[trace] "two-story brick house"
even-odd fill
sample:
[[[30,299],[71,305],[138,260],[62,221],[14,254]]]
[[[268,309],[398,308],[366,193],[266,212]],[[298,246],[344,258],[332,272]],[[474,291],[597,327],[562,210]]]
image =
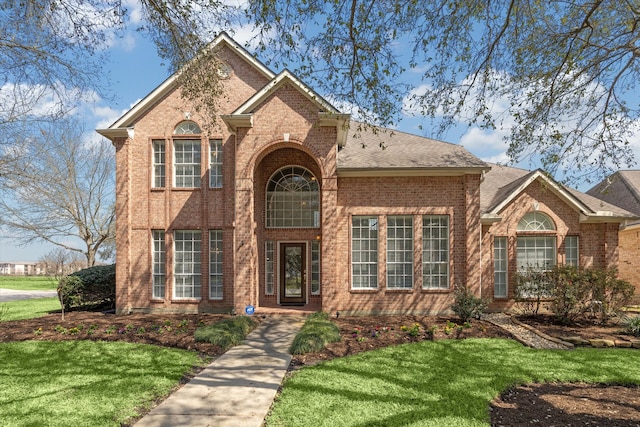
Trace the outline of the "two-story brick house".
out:
[[[608,265],[617,262],[617,234],[612,232],[629,213],[616,208],[601,213],[583,200],[586,195],[565,189],[540,173],[492,167],[469,153],[461,146],[394,131],[361,127],[286,70],[276,75],[223,33],[213,42],[223,60],[225,93],[215,127],[202,127],[203,120],[180,94],[176,76],[169,78],[101,134],[112,140],[116,148],[117,222],[117,311],[241,311],[250,305],[259,310],[295,306],[334,313],[435,313],[449,310],[454,285],[465,285],[481,296],[495,298],[495,308],[507,307],[510,295],[509,277],[515,273],[518,262],[534,262],[537,253],[544,253],[544,261],[564,262],[568,248],[579,262]],[[532,228],[519,229],[522,220]]]

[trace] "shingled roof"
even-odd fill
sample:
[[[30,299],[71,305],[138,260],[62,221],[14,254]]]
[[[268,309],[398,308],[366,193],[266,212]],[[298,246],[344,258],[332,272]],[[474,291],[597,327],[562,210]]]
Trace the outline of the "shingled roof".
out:
[[[497,220],[502,209],[531,183],[535,180],[541,180],[547,184],[550,190],[581,214],[584,221],[602,221],[621,222],[635,219],[636,215],[620,207],[577,190],[558,183],[541,170],[529,171],[521,169],[494,164],[490,164],[491,170],[486,174],[480,187],[481,193],[481,213],[488,220]]]
[[[619,171],[613,174],[586,192],[590,195],[625,209],[640,217],[640,170],[629,170],[627,171]]]
[[[447,175],[469,173],[481,173],[489,168],[487,164],[469,152],[462,146],[389,129],[367,126],[351,120],[345,146],[340,149],[337,159],[339,175],[358,174],[392,173],[396,171],[400,173],[430,173]]]

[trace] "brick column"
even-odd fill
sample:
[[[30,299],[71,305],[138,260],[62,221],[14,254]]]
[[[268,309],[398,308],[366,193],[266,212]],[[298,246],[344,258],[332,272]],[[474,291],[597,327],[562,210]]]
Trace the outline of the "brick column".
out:
[[[114,143],[116,154],[116,264],[116,314],[127,314],[131,307],[129,291],[131,287],[131,247],[130,243],[131,229],[131,208],[130,204],[131,184],[130,174],[132,169],[131,162],[131,141],[127,138],[115,138]]]
[[[337,280],[336,237],[336,231],[338,227],[337,212],[337,178],[333,177],[323,179],[322,186],[322,228],[321,257],[321,280],[322,310],[329,313],[330,315],[334,314],[340,304],[337,300],[339,292],[335,287],[338,286]]]
[[[466,286],[474,291],[474,292],[479,297],[481,292],[480,285],[480,277],[481,273],[480,268],[480,238],[481,227],[480,218],[480,175],[465,175],[465,203],[466,207],[465,211],[466,233]]]
[[[253,180],[248,178],[237,178],[235,191],[236,197],[236,205],[234,239],[235,258],[234,263],[234,307],[239,315],[243,313],[246,306],[251,305],[257,308],[258,300],[258,291],[256,266],[257,250],[254,215],[254,201]]]

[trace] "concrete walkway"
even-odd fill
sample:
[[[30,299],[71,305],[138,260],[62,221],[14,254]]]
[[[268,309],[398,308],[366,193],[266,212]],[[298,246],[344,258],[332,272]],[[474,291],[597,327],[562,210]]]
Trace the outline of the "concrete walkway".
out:
[[[53,297],[57,297],[57,293],[55,290],[45,291],[39,291],[17,290],[10,289],[0,288],[0,302],[7,302],[30,299],[48,298]]]
[[[260,427],[269,410],[274,398],[288,368],[291,358],[287,350],[305,320],[300,316],[271,316],[261,322],[260,326],[250,333],[244,343],[231,349],[217,359],[189,382],[170,396],[137,423],[136,427],[180,426],[243,427]]]

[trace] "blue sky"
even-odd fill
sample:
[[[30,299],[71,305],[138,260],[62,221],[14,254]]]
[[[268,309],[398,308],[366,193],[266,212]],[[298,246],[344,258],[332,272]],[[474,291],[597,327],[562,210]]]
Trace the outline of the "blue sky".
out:
[[[114,40],[107,54],[109,59],[104,65],[105,75],[110,75],[112,99],[106,100],[97,98],[91,103],[83,104],[78,111],[84,119],[90,138],[100,140],[101,138],[93,129],[107,127],[160,84],[169,76],[168,69],[157,55],[155,47],[150,41],[133,32],[129,32],[122,38]],[[503,140],[506,130],[487,131],[476,128],[470,128],[463,125],[452,130],[442,138],[449,142],[460,143],[472,153],[486,161],[495,162],[506,161],[506,145]],[[0,261],[36,261],[54,248],[50,245],[34,244],[27,246],[17,246],[5,235],[0,230]],[[398,129],[409,133],[424,134],[425,132],[418,127],[421,123],[421,119],[408,117],[399,124]],[[242,46],[248,38],[248,33],[240,29],[234,37]],[[640,158],[640,133],[634,140],[636,158]],[[496,100],[496,106],[500,107],[500,100]],[[584,191],[590,187],[579,188]],[[282,70],[272,70],[278,72]]]

